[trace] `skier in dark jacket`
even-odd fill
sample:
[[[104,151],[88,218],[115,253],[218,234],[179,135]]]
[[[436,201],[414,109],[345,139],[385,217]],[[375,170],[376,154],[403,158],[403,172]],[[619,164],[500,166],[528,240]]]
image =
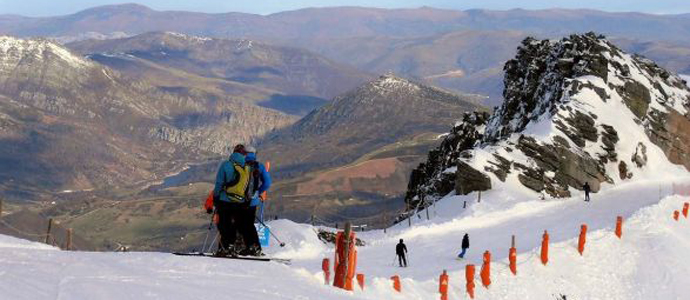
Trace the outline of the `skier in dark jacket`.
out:
[[[245,240],[245,248],[239,252],[240,255],[261,256],[262,251],[257,232],[254,223],[255,223],[257,207],[263,207],[264,193],[271,187],[271,177],[263,164],[257,161],[256,156],[256,151],[254,147],[249,146],[245,148],[247,153],[245,158],[246,164],[250,166],[252,170],[251,180],[249,189],[251,197],[251,201],[242,214],[241,222],[244,224],[238,228],[243,231],[243,236],[249,238]]]
[[[213,192],[213,203],[219,218],[217,226],[221,237],[219,245],[219,250],[215,255],[224,256],[236,256],[237,252],[235,248],[235,243],[238,229],[242,235],[244,240],[252,240],[246,236],[247,230],[241,226],[245,225],[241,221],[246,212],[249,200],[246,194],[250,179],[251,173],[251,168],[245,162],[245,158],[246,152],[242,144],[235,146],[235,147],[229,159],[225,161],[221,164],[217,173],[215,185]]]
[[[467,233],[464,234],[461,245],[462,247],[462,252],[457,256],[460,258],[464,258],[465,253],[466,255],[466,251],[470,246],[469,241],[469,237]]]
[[[399,243],[396,246],[396,253],[398,257],[400,267],[407,267],[406,255],[407,251],[406,245],[403,243],[403,239],[400,239]]]
[[[590,196],[589,196],[591,189],[590,184],[589,186],[588,182],[585,182],[584,186],[583,184],[583,189],[585,193],[585,200],[586,202],[590,201]]]

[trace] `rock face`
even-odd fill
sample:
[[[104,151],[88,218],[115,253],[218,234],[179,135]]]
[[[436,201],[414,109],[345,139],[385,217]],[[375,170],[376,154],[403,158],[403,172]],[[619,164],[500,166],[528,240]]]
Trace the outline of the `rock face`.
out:
[[[463,132],[482,132],[469,146],[443,151],[443,145],[449,142],[457,126],[437,150],[430,152],[428,161],[415,170],[407,196],[408,206],[415,206],[420,194],[442,196],[448,192],[447,188],[439,189],[437,182],[453,180],[458,195],[515,180],[534,192],[543,192],[553,197],[568,197],[587,182],[595,193],[604,185],[637,178],[635,174],[653,173],[681,174],[687,171],[674,165],[681,165],[690,170],[690,118],[689,112],[690,91],[681,78],[664,70],[648,59],[625,53],[598,34],[590,33],[582,35],[573,35],[558,41],[525,39],[518,49],[516,57],[505,64],[505,101],[485,122],[461,123]],[[444,159],[437,158],[440,152]]]
[[[415,206],[417,201],[423,196],[441,197],[455,190],[456,178],[454,168],[456,169],[462,152],[477,146],[483,137],[483,128],[489,116],[486,112],[464,113],[461,122],[456,123],[452,130],[444,139],[438,148],[430,151],[427,161],[421,164],[411,174],[407,192],[405,198],[408,207]]]
[[[475,191],[485,191],[491,189],[491,182],[489,177],[485,174],[473,168],[469,165],[462,161],[459,161],[458,163],[455,182],[455,190],[457,194],[461,195],[465,195]]]

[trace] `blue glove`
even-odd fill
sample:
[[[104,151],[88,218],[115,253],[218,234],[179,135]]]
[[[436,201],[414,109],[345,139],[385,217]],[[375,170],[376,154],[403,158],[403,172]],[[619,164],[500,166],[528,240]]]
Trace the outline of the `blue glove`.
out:
[[[250,207],[254,207],[260,205],[261,203],[261,201],[259,197],[258,196],[254,196],[251,201],[250,203]]]

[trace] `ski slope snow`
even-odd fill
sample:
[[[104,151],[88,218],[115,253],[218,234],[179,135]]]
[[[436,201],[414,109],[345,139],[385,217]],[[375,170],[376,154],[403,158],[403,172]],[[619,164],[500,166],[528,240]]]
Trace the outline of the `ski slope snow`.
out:
[[[536,193],[514,194],[510,188],[483,193],[481,202],[476,204],[476,195],[446,197],[429,209],[431,218],[428,222],[424,211],[409,228],[406,221],[386,230],[357,233],[368,245],[358,248],[358,271],[367,275],[365,291],[348,292],[323,285],[323,274],[320,269],[322,258],[333,256],[333,248],[318,241],[313,226],[282,220],[271,222],[273,229],[288,245],[284,248],[270,247],[266,250],[274,256],[293,258],[293,265],[193,257],[179,257],[165,253],[141,252],[123,253],[69,252],[41,244],[0,235],[0,299],[330,299],[437,299],[438,276],[444,268],[450,273],[450,299],[468,299],[464,285],[464,266],[469,263],[481,266],[481,255],[486,249],[492,252],[492,286],[487,290],[482,287],[477,274],[476,299],[554,299],[561,294],[570,299],[683,299],[684,291],[690,283],[690,262],[685,257],[690,249],[690,221],[683,218],[677,222],[670,215],[690,198],[673,194],[672,182],[690,182],[690,177],[656,181],[641,181],[613,186],[592,196],[592,202],[584,203],[579,195],[569,199],[539,200]],[[395,267],[394,246],[400,238],[404,238],[409,250],[409,268]],[[511,234],[517,235],[518,276],[513,276],[506,265]],[[551,234],[550,263],[544,267],[539,260],[539,246],[544,228]],[[587,247],[582,258],[577,252],[577,238],[582,222],[589,226]],[[465,231],[470,234],[471,247],[464,262],[454,259]],[[623,239],[616,238],[612,232],[617,214],[625,218]],[[394,293],[389,277],[401,275],[403,293]],[[471,204],[464,210],[461,205],[466,199]]]

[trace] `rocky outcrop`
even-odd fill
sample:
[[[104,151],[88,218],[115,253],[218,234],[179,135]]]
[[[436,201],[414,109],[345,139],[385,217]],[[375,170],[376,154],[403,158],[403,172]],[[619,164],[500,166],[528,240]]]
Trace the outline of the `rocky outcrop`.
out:
[[[456,193],[464,194],[514,180],[528,189],[555,197],[567,197],[588,182],[593,192],[599,192],[602,183],[614,184],[619,181],[636,179],[635,173],[648,172],[650,161],[654,161],[655,172],[675,172],[671,164],[682,164],[690,171],[690,90],[679,77],[664,70],[650,60],[625,53],[599,35],[589,33],[582,35],[573,35],[557,41],[525,39],[519,47],[515,58],[507,62],[504,68],[505,76],[504,102],[488,119],[483,137],[470,149],[461,149],[457,154],[445,153],[449,157],[458,157],[457,170],[430,160],[423,166],[439,173],[456,172]],[[408,198],[413,197],[418,189],[409,189]],[[424,192],[431,195],[435,192],[432,188]],[[415,186],[433,187],[419,183]]]
[[[463,161],[459,161],[457,167],[455,183],[455,188],[456,194],[465,195],[475,191],[485,191],[491,189],[491,181],[489,177],[484,173],[473,168],[469,165]]]
[[[411,173],[405,200],[408,207],[416,207],[418,201],[423,197],[429,196],[438,198],[456,190],[456,172],[461,172],[458,163],[462,151],[476,147],[483,137],[483,131],[487,121],[489,114],[485,112],[464,113],[462,120],[455,125],[437,148],[430,151],[426,162],[422,163]]]

